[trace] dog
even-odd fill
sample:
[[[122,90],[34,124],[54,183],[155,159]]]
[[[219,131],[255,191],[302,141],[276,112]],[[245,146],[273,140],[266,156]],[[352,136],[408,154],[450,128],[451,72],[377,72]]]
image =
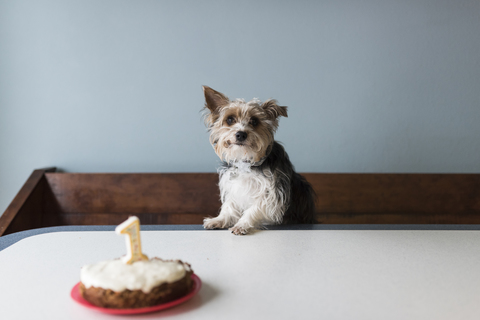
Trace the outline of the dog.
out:
[[[231,100],[223,94],[207,86],[203,86],[205,99],[204,118],[209,134],[210,141],[217,155],[222,161],[222,166],[218,169],[220,196],[222,204],[219,215],[213,218],[204,218],[204,229],[219,229],[228,228],[234,235],[245,235],[266,225],[279,224],[306,224],[314,222],[315,206],[315,194],[310,184],[300,174],[296,173],[283,146],[273,139],[278,126],[280,116],[287,117],[287,107],[278,105],[276,100],[271,99],[264,102],[254,99],[248,102],[242,99]]]

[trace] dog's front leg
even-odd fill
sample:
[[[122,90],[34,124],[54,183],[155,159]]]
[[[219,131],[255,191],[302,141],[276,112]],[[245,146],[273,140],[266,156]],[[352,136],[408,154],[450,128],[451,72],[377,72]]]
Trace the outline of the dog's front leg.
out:
[[[229,229],[233,234],[238,235],[245,235],[249,233],[254,229],[260,228],[264,219],[264,209],[260,206],[254,205],[244,211],[241,217],[238,221],[233,227]]]
[[[218,229],[227,228],[235,224],[240,218],[241,214],[236,208],[233,202],[227,200],[222,206],[220,212],[218,216],[214,218],[206,218],[203,220],[204,224],[203,224],[205,229]]]

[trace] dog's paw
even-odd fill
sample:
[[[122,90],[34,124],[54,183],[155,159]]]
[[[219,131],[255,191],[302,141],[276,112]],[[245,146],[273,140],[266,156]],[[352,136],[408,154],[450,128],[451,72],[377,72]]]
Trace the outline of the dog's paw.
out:
[[[250,231],[251,230],[242,226],[235,226],[230,228],[229,227],[229,232],[230,231],[235,235],[245,235],[249,233]]]
[[[203,225],[205,229],[218,229],[225,228],[225,221],[224,223],[223,219],[213,218],[205,218],[203,222]]]

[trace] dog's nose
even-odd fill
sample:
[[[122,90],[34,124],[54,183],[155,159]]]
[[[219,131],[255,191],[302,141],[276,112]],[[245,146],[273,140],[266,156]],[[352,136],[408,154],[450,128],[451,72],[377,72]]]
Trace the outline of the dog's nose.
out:
[[[245,141],[247,137],[247,133],[242,131],[238,131],[235,136],[236,136],[236,140],[240,142]]]

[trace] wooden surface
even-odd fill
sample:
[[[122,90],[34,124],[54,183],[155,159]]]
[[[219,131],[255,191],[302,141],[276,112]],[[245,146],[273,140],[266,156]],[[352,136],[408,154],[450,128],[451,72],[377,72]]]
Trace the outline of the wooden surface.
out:
[[[204,217],[217,215],[220,206],[217,173],[147,173],[143,174],[125,173],[118,174],[58,173],[51,169],[35,170],[0,219],[0,235],[32,228],[65,225],[115,225],[125,220],[130,215],[137,215],[144,224],[201,224]],[[480,174],[342,174],[304,173],[305,177],[312,185],[317,194],[317,222],[332,224],[425,224],[480,224]]]
[[[393,223],[398,224],[429,223],[474,224],[480,223],[480,174],[317,174],[303,174],[314,188],[317,194],[317,222],[322,223]]]
[[[220,206],[218,187],[217,188],[218,175],[209,173],[153,174],[79,174],[49,173],[45,175],[51,190],[56,200],[56,208],[51,212],[61,212],[60,215],[48,216],[48,223],[57,225],[96,224],[117,224],[126,219],[130,215],[137,215],[143,224],[201,224],[205,215],[216,215]]]
[[[52,172],[56,170],[56,168],[52,167],[50,168],[40,169],[34,170],[21,189],[0,218],[0,236],[6,233],[11,233],[41,226],[42,212],[42,201],[46,183],[44,175],[47,172]]]

